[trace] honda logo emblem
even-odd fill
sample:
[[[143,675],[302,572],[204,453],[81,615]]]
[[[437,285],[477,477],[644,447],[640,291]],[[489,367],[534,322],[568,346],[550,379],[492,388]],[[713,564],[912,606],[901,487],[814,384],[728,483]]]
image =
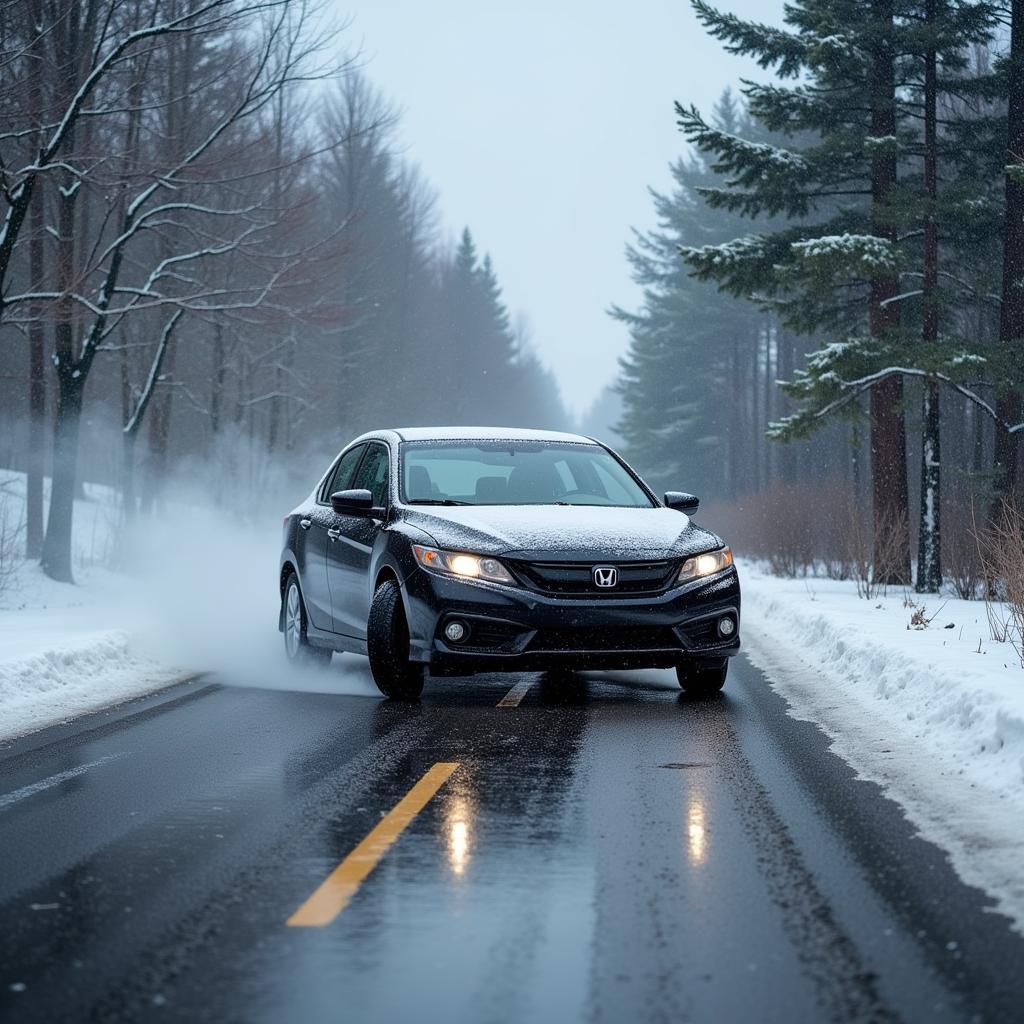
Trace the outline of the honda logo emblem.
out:
[[[593,579],[596,586],[600,588],[611,588],[616,586],[618,581],[618,571],[616,567],[612,566],[596,566],[593,570]]]

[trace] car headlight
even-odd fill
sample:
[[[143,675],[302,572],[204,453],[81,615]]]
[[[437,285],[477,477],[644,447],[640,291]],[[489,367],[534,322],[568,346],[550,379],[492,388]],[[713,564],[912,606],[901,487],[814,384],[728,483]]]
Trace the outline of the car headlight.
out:
[[[514,584],[514,579],[500,561],[492,557],[475,555],[470,553],[446,551],[418,545],[413,545],[414,556],[420,565],[426,569],[465,578],[478,579],[507,584]]]
[[[677,581],[684,582],[716,573],[725,569],[732,565],[734,560],[731,549],[727,546],[720,549],[689,558],[681,566]]]

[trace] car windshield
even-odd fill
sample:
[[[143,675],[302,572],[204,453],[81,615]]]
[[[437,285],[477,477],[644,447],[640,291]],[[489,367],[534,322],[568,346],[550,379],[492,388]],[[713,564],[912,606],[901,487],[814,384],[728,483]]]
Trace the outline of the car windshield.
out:
[[[597,444],[523,441],[466,442],[427,442],[406,442],[402,447],[402,498],[409,504],[526,505],[560,504],[589,506],[652,507],[652,500],[634,478],[611,454]]]

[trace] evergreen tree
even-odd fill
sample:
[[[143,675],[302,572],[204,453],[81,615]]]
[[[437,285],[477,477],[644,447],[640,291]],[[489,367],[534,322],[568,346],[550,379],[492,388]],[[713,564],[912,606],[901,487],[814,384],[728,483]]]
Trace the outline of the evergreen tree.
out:
[[[734,496],[756,485],[756,440],[750,445],[749,415],[738,385],[759,357],[759,345],[766,318],[748,303],[718,292],[712,285],[696,280],[679,258],[679,248],[714,245],[734,236],[744,225],[738,214],[709,211],[699,193],[722,182],[699,158],[676,161],[670,169],[675,187],[670,195],[653,194],[659,229],[636,237],[627,252],[635,281],[644,287],[642,308],[635,314],[614,307],[611,314],[630,328],[630,347],[621,364],[622,418],[616,429],[625,440],[627,453],[661,486],[682,486],[682,480],[701,480],[701,489],[716,495]],[[728,90],[715,109],[714,128],[732,135],[749,130]],[[756,373],[749,380],[757,389]]]
[[[749,55],[794,83],[744,86],[751,115],[769,131],[783,135],[787,146],[745,140],[706,123],[695,108],[677,107],[682,131],[704,152],[713,156],[713,169],[729,177],[726,185],[703,192],[711,206],[752,216],[783,214],[791,223],[781,230],[740,237],[725,245],[691,248],[685,255],[698,274],[741,296],[759,297],[797,331],[829,331],[835,340],[814,357],[787,390],[805,403],[803,410],[780,425],[777,436],[792,436],[816,428],[826,415],[851,403],[843,382],[860,379],[870,394],[872,483],[877,569],[886,582],[909,582],[909,548],[892,564],[882,566],[881,553],[892,530],[908,535],[908,498],[902,373],[882,372],[893,366],[963,366],[945,349],[920,358],[920,338],[900,282],[910,247],[920,239],[920,186],[908,190],[899,178],[919,138],[917,113],[904,102],[922,80],[921,54],[930,52],[954,66],[965,43],[988,37],[990,10],[983,4],[943,4],[941,27],[937,16],[922,30],[922,6],[905,0],[873,0],[869,4],[834,0],[799,0],[786,8],[785,30],[743,21],[694,0],[699,19],[733,52]]]
[[[997,394],[997,417],[994,462],[997,501],[993,503],[990,518],[994,523],[1000,512],[998,506],[1001,500],[1013,497],[1018,481],[1019,438],[1003,424],[1017,424],[1021,421],[1022,407],[1020,384],[1024,338],[1024,0],[1011,0],[1010,50],[1006,62],[1006,91],[1008,98],[1007,129],[1003,148],[1005,201],[1003,243],[1003,259],[999,340],[1007,366]]]
[[[553,381],[533,355],[518,350],[491,256],[479,256],[471,232],[466,228],[451,259],[439,254],[433,240],[432,195],[394,153],[390,139],[395,115],[359,71],[349,71],[322,111],[323,133],[346,140],[326,159],[323,202],[325,218],[340,224],[344,261],[332,295],[340,314],[328,330],[334,342],[311,371],[317,401],[334,402],[339,429],[360,431],[384,422],[531,423],[539,414],[554,425],[564,425],[564,410]],[[397,410],[382,418],[381,409]]]
[[[446,271],[444,291],[446,338],[444,352],[447,382],[448,410],[453,422],[462,424],[481,423],[523,422],[523,412],[532,405],[531,396],[520,389],[538,381],[526,381],[517,362],[516,343],[491,258],[488,254],[480,261],[470,229],[464,228],[451,265]]]

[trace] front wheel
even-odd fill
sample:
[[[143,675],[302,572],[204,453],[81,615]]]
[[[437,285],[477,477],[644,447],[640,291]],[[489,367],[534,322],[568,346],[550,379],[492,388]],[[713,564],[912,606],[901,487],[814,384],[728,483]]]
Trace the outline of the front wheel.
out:
[[[680,686],[686,693],[695,696],[710,696],[722,690],[726,681],[728,670],[728,659],[722,659],[720,663],[683,660],[676,667],[677,678]]]
[[[383,695],[396,699],[413,700],[420,696],[424,683],[423,665],[409,661],[410,648],[408,627],[398,584],[393,580],[386,580],[378,587],[372,602],[368,619],[367,646],[371,670],[375,683]]]
[[[286,656],[291,663],[325,667],[331,662],[332,651],[327,648],[314,647],[309,643],[307,634],[308,618],[297,577],[294,572],[289,575],[285,585],[284,602],[284,640]]]

